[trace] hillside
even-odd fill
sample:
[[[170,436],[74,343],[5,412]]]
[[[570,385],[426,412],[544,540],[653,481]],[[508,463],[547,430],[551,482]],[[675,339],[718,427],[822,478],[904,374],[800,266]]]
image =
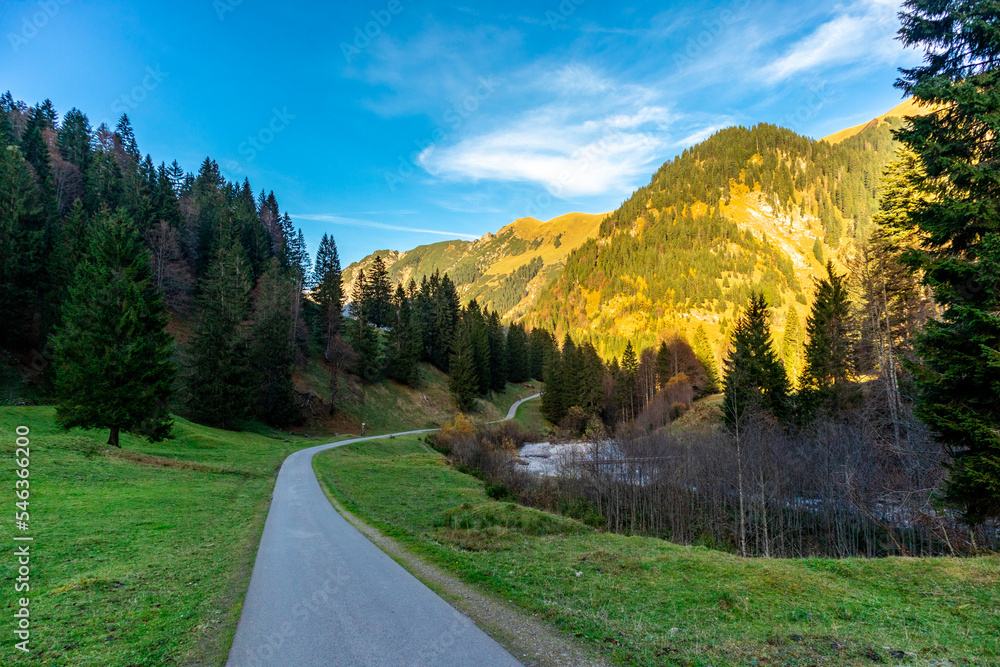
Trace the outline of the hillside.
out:
[[[566,269],[548,285],[526,320],[531,324],[592,339],[606,357],[620,355],[629,339],[640,349],[678,330],[690,336],[702,325],[720,353],[731,323],[752,289],[762,290],[775,310],[777,335],[781,336],[787,317],[802,317],[810,301],[812,278],[821,272],[825,262],[870,233],[881,173],[897,147],[890,131],[901,121],[890,118],[836,144],[812,140],[772,125],[727,128],[662,166],[647,187],[641,188],[603,222],[598,238],[589,241],[567,259]]]
[[[386,263],[392,283],[420,279],[437,271],[448,274],[455,282],[461,297],[466,302],[474,298],[509,319],[516,319],[527,311],[540,291],[560,270],[571,252],[596,235],[605,214],[570,213],[545,222],[530,218],[520,219],[475,241],[446,241],[418,247],[408,251],[384,250],[376,252],[345,268],[343,275],[346,293],[350,294],[358,271],[369,267],[377,255]]]
[[[475,298],[508,319],[593,341],[605,358],[620,355],[629,339],[640,350],[677,331],[691,337],[702,326],[720,358],[730,326],[751,289],[764,290],[775,309],[775,335],[780,340],[790,316],[803,320],[811,300],[813,279],[822,273],[828,258],[841,267],[855,242],[866,238],[871,231],[881,173],[897,149],[892,134],[905,116],[927,112],[909,100],[878,118],[818,141],[772,125],[727,128],[661,166],[647,186],[634,193],[617,211],[606,215],[569,214],[546,222],[525,218],[474,241],[447,241],[402,252],[385,249],[344,270],[348,291],[359,268],[368,267],[377,254],[388,264],[391,281],[417,280],[435,270],[450,273],[464,302]]]
[[[929,114],[934,108],[919,106],[914,99],[910,98],[880,117],[859,125],[836,132],[824,138],[828,143],[835,144],[857,135],[868,128],[886,123],[891,119],[901,119],[910,116],[917,116]]]

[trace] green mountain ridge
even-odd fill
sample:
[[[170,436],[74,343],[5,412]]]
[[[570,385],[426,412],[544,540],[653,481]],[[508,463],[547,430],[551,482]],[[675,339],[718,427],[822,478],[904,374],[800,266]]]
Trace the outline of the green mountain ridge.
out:
[[[419,283],[423,276],[439,271],[450,275],[464,303],[476,299],[509,320],[523,316],[545,285],[558,274],[570,253],[595,235],[606,214],[570,213],[545,222],[530,218],[519,219],[494,233],[489,233],[474,241],[446,241],[418,247],[408,251],[387,250],[377,251],[345,268],[343,274],[346,293],[350,295],[359,271],[368,269],[376,256],[381,257],[387,267],[391,281],[407,283],[412,279]]]
[[[812,298],[812,279],[823,274],[826,258],[843,268],[857,244],[871,233],[881,175],[898,148],[891,131],[902,125],[904,115],[924,111],[907,102],[875,120],[817,141],[769,124],[724,129],[660,167],[649,184],[633,193],[618,210],[604,216],[567,215],[545,223],[530,219],[520,220],[476,241],[448,241],[404,251],[377,252],[344,270],[346,283],[381,254],[393,281],[417,280],[435,270],[450,273],[464,302],[475,298],[507,319],[593,342],[605,357],[620,356],[629,340],[640,350],[679,332],[690,339],[702,326],[721,359],[730,325],[752,288],[764,291],[772,307],[776,337],[780,337],[790,317],[802,318]]]

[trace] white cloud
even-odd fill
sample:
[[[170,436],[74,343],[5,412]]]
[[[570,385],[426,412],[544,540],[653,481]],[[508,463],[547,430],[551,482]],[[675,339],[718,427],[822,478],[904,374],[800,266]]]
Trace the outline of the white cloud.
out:
[[[292,219],[297,219],[324,222],[345,226],[362,227],[386,230],[437,235],[452,238],[461,238],[475,240],[478,236],[445,230],[437,230],[395,225],[372,221],[327,214],[291,214]]]
[[[797,74],[811,70],[853,63],[872,62],[893,62],[904,50],[894,38],[899,25],[896,17],[897,5],[893,0],[862,0],[844,9],[842,13],[819,27],[809,35],[794,43],[786,53],[762,68],[763,79],[772,84],[786,80]]]
[[[645,182],[653,166],[659,163],[668,144],[667,130],[675,118],[668,108],[654,103],[658,96],[653,90],[639,86],[618,84],[586,66],[572,65],[539,79],[540,85],[555,99],[502,122],[500,126],[447,145],[431,146],[420,155],[420,163],[430,174],[448,179],[473,181],[492,180],[540,184],[557,197],[625,192],[635,187],[637,178]]]

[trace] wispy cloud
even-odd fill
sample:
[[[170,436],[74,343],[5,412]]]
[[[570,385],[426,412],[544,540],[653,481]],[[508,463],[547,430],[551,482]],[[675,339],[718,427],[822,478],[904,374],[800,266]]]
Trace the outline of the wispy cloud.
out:
[[[472,240],[478,239],[479,236],[444,230],[437,230],[395,225],[372,221],[327,214],[291,214],[292,219],[315,221],[354,227],[361,227],[394,231],[437,235],[452,238],[460,238]]]
[[[488,130],[447,145],[430,147],[421,154],[419,162],[430,174],[446,179],[472,181],[491,180],[540,184],[556,197],[625,192],[635,186],[636,179],[645,180],[652,166],[662,159],[668,143],[668,130],[676,118],[667,106],[659,102],[658,91],[638,85],[619,83],[584,65],[572,64],[538,79],[539,89],[546,91],[548,99],[510,119],[504,119]]]
[[[897,17],[898,3],[891,0],[861,0],[844,8],[840,13],[795,43],[782,55],[761,70],[764,80],[772,84],[781,82],[801,73],[818,69],[838,67],[855,63],[892,62],[904,51],[894,38],[898,27]]]

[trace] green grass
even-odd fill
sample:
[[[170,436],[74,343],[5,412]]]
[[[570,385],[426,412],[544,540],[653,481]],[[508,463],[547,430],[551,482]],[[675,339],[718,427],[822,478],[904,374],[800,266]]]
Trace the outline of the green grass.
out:
[[[541,412],[541,400],[534,400],[521,405],[514,420],[531,432],[541,435],[545,434],[551,431],[551,426],[544,417]]]
[[[218,431],[178,419],[175,440],[153,445],[123,435],[123,451],[106,453],[107,432],[61,431],[55,426],[53,408],[0,408],[0,437],[7,455],[1,467],[8,510],[13,511],[14,427],[26,424],[31,430],[30,472],[32,557],[31,590],[32,653],[26,658],[12,648],[12,636],[5,629],[0,664],[116,665],[224,664],[252,567],[277,468],[288,453],[311,443],[307,440]],[[0,566],[5,588],[4,615],[10,625],[16,597],[12,583],[15,566],[9,545]],[[0,540],[13,545],[11,522],[0,523]]]
[[[957,559],[811,560],[746,560],[706,549],[676,546],[660,540],[599,533],[566,518],[487,499],[482,483],[449,467],[441,457],[427,453],[415,437],[339,448],[316,457],[315,465],[332,494],[354,512],[416,552],[471,583],[498,594],[629,665],[870,665],[876,662],[913,665],[948,659],[954,664],[1000,665],[1000,558]],[[905,651],[915,656],[895,657],[889,651]]]
[[[437,428],[454,419],[458,411],[450,392],[448,376],[428,364],[420,364],[421,383],[419,387],[413,388],[388,380],[358,390],[364,392],[346,402],[341,409],[355,421],[353,432],[358,433],[362,422],[366,423],[366,434],[384,434],[421,429]],[[505,417],[509,407],[519,399],[539,392],[540,383],[533,382],[518,385],[508,384],[505,392],[497,392],[488,398],[478,400],[476,411],[469,417],[476,422],[494,421]]]

